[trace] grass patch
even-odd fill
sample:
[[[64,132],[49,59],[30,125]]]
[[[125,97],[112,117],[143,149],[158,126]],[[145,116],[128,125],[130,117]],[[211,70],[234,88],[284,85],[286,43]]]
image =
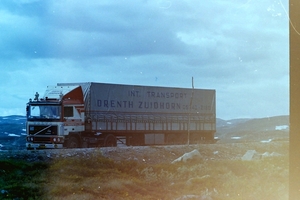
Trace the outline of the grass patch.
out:
[[[186,195],[199,199],[204,196],[208,196],[215,200],[238,199],[244,200],[251,199],[265,199],[280,200],[288,198],[288,156],[270,157],[252,161],[232,160],[201,160],[184,163],[169,164],[165,163],[148,165],[134,161],[114,161],[104,157],[99,152],[88,156],[61,158],[56,158],[50,164],[38,162],[30,163],[25,161],[15,160],[0,160],[0,187],[1,193],[0,199],[118,199],[174,199],[182,197]]]
[[[45,173],[48,166],[46,163],[38,162],[31,163],[21,160],[7,159],[9,160],[0,160],[0,199],[39,199],[43,196],[44,192],[43,190],[45,181],[46,182]]]
[[[58,160],[50,166],[51,182],[48,189],[48,196],[52,199],[75,199],[86,195],[90,198],[115,199],[172,199],[177,198],[183,195],[210,196],[214,199],[281,199],[287,198],[288,190],[288,157],[271,157],[258,160],[249,161],[235,160],[219,160],[184,163],[147,165],[133,161],[115,162],[99,155],[92,158],[83,158],[78,160],[78,158],[62,159]]]

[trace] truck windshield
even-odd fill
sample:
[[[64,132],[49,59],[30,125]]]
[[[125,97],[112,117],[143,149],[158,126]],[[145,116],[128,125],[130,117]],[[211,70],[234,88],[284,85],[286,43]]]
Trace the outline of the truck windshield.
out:
[[[29,119],[46,119],[55,120],[60,119],[61,113],[61,107],[58,105],[29,105],[28,116]]]

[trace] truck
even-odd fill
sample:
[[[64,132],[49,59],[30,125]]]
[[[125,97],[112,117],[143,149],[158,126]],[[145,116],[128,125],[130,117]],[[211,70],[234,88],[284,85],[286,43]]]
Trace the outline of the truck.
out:
[[[26,149],[33,149],[68,148],[111,147],[119,145],[135,146],[152,145],[191,144],[206,142],[213,142],[216,129],[216,101],[215,90],[208,89],[181,88],[101,83],[91,82],[86,82],[82,83],[58,83],[53,86],[48,86],[42,98],[37,91],[34,98],[29,100],[26,107],[27,122],[26,123]]]

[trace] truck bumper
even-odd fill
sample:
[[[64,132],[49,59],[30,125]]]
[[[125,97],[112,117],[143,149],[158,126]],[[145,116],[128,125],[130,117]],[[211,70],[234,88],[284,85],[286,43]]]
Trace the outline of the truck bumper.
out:
[[[63,144],[42,144],[30,143],[26,143],[26,146],[27,150],[40,149],[56,149],[63,148]]]

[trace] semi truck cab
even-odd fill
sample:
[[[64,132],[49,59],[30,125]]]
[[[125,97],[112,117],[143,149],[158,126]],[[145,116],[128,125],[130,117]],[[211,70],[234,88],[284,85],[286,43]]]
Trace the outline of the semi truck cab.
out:
[[[27,122],[26,126],[27,134],[27,141],[26,145],[27,149],[54,148],[63,148],[64,146],[73,147],[79,147],[79,139],[74,136],[84,131],[85,114],[84,109],[84,104],[82,90],[80,86],[48,86],[43,98],[39,98],[39,94],[36,92],[34,100],[30,99],[26,106],[27,118]]]

